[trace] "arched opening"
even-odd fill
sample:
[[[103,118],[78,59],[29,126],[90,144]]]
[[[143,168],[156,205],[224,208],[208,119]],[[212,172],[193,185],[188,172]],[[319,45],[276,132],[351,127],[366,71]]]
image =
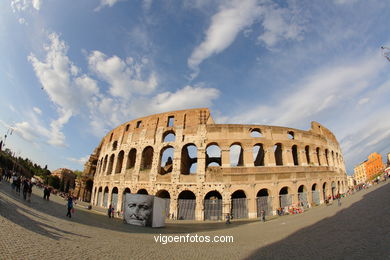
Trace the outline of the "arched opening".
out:
[[[312,196],[312,198],[313,204],[318,205],[320,204],[320,194],[318,190],[317,185],[318,184],[314,183],[311,188]]]
[[[108,159],[108,155],[106,155],[104,160],[103,171],[104,172],[106,172],[107,168]]]
[[[100,206],[102,195],[102,187],[99,187],[96,201],[95,205]]]
[[[260,190],[259,190],[256,196],[257,212],[257,217],[260,217],[261,215],[261,211],[263,211],[264,209],[265,215],[271,215],[272,211],[272,197],[269,196],[270,192],[269,193],[268,189],[262,189]]]
[[[300,185],[298,189],[298,200],[300,205],[304,207],[308,207],[307,191],[305,186],[304,185]]]
[[[169,131],[164,132],[163,136],[162,140],[163,138],[163,142],[175,142],[176,136],[174,131],[171,130]]]
[[[192,191],[186,190],[180,193],[178,197],[178,210],[177,219],[180,220],[194,220],[195,218],[196,201],[196,197],[194,193]]]
[[[327,190],[326,192],[327,188],[327,183],[325,182],[324,181],[323,185],[322,189],[323,187],[323,199],[326,200],[327,198]]]
[[[117,163],[116,166],[115,173],[120,173],[122,169],[123,162],[124,156],[124,152],[122,149],[118,155]]]
[[[250,134],[252,138],[253,137],[256,138],[263,137],[261,130],[257,128],[256,128],[252,130]]]
[[[279,193],[279,202],[280,208],[284,209],[284,208],[292,205],[292,197],[290,193],[289,195],[289,188],[286,186],[281,189]]]
[[[84,202],[90,202],[91,200],[93,185],[93,180],[89,179],[86,182],[84,193],[82,197]]]
[[[112,151],[116,150],[118,145],[118,141],[114,141],[112,145]]]
[[[253,146],[253,152],[254,166],[264,166],[264,161],[265,153],[262,144],[257,144]]]
[[[113,153],[110,157],[107,171],[107,175],[110,175],[112,173],[114,160],[115,159],[115,155]]]
[[[193,144],[188,144],[184,146],[183,146],[181,154],[181,174],[187,175],[190,174],[195,174],[197,171],[197,147]]]
[[[121,208],[120,210],[122,211],[124,207],[123,206],[125,202],[125,200],[126,194],[130,194],[131,192],[129,188],[125,188],[125,189],[122,194],[122,203]]]
[[[335,166],[336,165],[334,157],[334,151],[331,152],[332,162],[333,166]]]
[[[232,144],[230,148],[230,165],[233,167],[242,166],[244,165],[243,158],[243,150],[240,144]]]
[[[340,180],[339,182],[338,180],[337,187],[337,194],[336,195],[340,194],[341,192]]]
[[[221,150],[217,144],[211,144],[207,146],[206,151],[206,168],[212,166],[221,166]]]
[[[210,191],[205,195],[204,202],[204,220],[221,220],[222,218],[222,198],[221,194],[217,191]]]
[[[244,191],[242,190],[236,190],[231,196],[231,215],[232,217],[237,219],[244,218],[248,218],[247,201],[246,195]]]
[[[109,188],[107,187],[105,187],[103,197],[103,204],[102,206],[106,208],[108,207],[108,198]]]
[[[283,164],[282,149],[282,145],[281,143],[277,143],[276,145],[275,143],[274,150],[275,162],[277,166],[282,166]]]
[[[310,160],[310,149],[308,145],[306,146],[305,147],[305,153],[308,166],[309,164],[310,166],[311,161]]]
[[[328,149],[325,149],[325,155],[326,161],[326,165],[329,166],[328,152]]]
[[[137,152],[135,148],[132,148],[129,152],[128,154],[126,166],[126,169],[130,169],[134,168],[136,160],[136,154]]]
[[[148,195],[148,193],[146,189],[141,189],[137,191],[137,194],[141,194]]]
[[[292,148],[292,154],[294,165],[297,166],[299,165],[298,154],[298,152],[297,145],[293,145]]]
[[[173,164],[174,148],[171,146],[166,146],[161,150],[160,157],[160,165],[159,174],[164,175],[168,173],[172,172],[173,168]]]
[[[111,203],[110,203],[112,207],[112,208],[117,209],[118,195],[118,188],[116,187],[115,186],[112,190],[111,199]]]
[[[153,153],[154,151],[152,147],[150,146],[149,146],[145,148],[142,153],[141,164],[141,169],[139,170],[146,170],[151,169],[153,160]]]
[[[319,166],[321,166],[320,153],[320,149],[318,146],[316,149],[317,161]]]
[[[170,213],[170,197],[171,199],[169,192],[165,190],[159,190],[158,192],[157,190],[156,197],[157,197],[161,198],[165,200],[165,209],[166,217],[168,217],[169,219]]]
[[[293,131],[288,131],[288,137],[291,141],[292,140],[295,138],[295,135]]]
[[[337,193],[337,189],[336,184],[333,180],[331,183],[331,191],[332,199],[334,199]]]

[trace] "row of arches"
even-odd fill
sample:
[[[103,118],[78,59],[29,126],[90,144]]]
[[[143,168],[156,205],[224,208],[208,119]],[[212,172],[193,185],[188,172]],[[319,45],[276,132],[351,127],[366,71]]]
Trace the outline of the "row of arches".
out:
[[[321,184],[314,183],[310,186],[300,185],[296,191],[287,185],[278,190],[277,194],[272,194],[271,190],[264,188],[259,189],[255,196],[256,204],[256,212],[258,217],[263,209],[267,215],[272,215],[277,208],[284,208],[293,204],[293,196],[297,196],[298,204],[307,208],[309,201],[309,196],[311,199],[311,203],[319,205],[322,199],[326,199],[329,196],[335,196],[344,191],[345,185],[344,181],[332,182],[325,182]],[[167,215],[170,213],[175,215],[177,219],[192,220],[196,218],[196,211],[199,206],[197,203],[198,197],[190,190],[185,190],[179,193],[176,199],[176,207],[171,207],[171,195],[169,191],[162,189],[157,191],[154,195],[166,200],[166,207]],[[221,220],[223,216],[223,196],[218,190],[211,190],[204,195],[202,199],[202,212],[204,220]],[[94,205],[106,207],[110,204],[119,211],[122,209],[122,205],[118,205],[119,191],[117,187],[112,188],[110,193],[109,187],[104,187],[94,188],[93,201]],[[240,189],[230,194],[229,201],[230,199],[230,212],[234,218],[248,218],[248,195],[244,190]],[[146,189],[139,189],[135,194],[150,194]],[[125,188],[122,193],[122,200],[126,193],[131,193],[130,188]]]
[[[288,154],[291,153],[292,162],[294,166],[305,165],[313,165],[338,166],[342,165],[342,159],[339,153],[325,149],[323,154],[321,148],[317,147],[311,151],[311,147],[308,145],[300,152],[297,145],[293,145],[287,148],[280,143],[276,143],[273,148],[274,165],[279,166],[287,165]],[[198,150],[195,144],[191,143],[183,146],[181,151],[180,162],[180,174],[193,174],[197,172],[198,158]],[[122,149],[118,154],[115,163],[115,153],[101,158],[98,162],[97,168],[100,175],[109,175],[113,173],[121,173],[125,157],[125,153]],[[162,175],[172,172],[175,150],[173,146],[167,145],[161,149],[159,156],[158,173]],[[222,152],[217,143],[210,143],[206,148],[206,168],[212,166],[222,166]],[[230,146],[229,153],[230,167],[238,167],[248,165],[244,160],[244,149],[240,143],[234,143]],[[252,148],[252,152],[253,158],[251,159],[254,167],[261,166],[267,166],[269,163],[266,157],[267,150],[262,143],[257,143]],[[154,152],[154,148],[150,145],[143,149],[141,154],[140,171],[149,170],[152,168]],[[137,150],[133,148],[127,153],[127,157],[125,169],[131,169],[135,167],[137,158]]]

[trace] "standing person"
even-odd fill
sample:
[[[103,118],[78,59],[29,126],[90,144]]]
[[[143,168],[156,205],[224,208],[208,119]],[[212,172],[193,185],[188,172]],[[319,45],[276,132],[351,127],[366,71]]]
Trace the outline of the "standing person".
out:
[[[260,212],[260,220],[263,222],[265,222],[265,211],[262,209]]]
[[[43,195],[44,195],[43,198],[45,201],[47,198],[47,193],[48,189],[47,186],[44,186]]]
[[[230,219],[230,213],[227,213],[226,218],[226,224],[231,224]]]
[[[338,206],[341,206],[341,197],[339,193],[337,196]]]
[[[108,212],[108,217],[111,218],[112,209],[112,205],[110,204],[108,208],[107,214]]]
[[[31,202],[31,198],[32,190],[33,183],[32,183],[31,179],[27,181],[28,185],[27,196],[27,201],[30,202]]]
[[[71,196],[68,197],[67,206],[67,211],[68,209],[66,216],[69,216],[67,217],[71,218],[71,212],[73,208],[73,200]]]
[[[27,195],[29,188],[28,180],[26,179],[24,179],[23,182],[23,199],[26,200],[27,196]]]

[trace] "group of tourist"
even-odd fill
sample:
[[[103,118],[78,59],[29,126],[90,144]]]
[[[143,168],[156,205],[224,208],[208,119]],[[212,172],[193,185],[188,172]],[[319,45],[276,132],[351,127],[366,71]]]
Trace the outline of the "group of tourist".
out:
[[[17,175],[16,173],[13,173],[9,179],[8,177],[8,173],[5,178],[2,174],[2,178],[7,181],[13,180],[12,181],[11,186],[12,190],[16,192],[16,194],[20,196],[22,190],[22,193],[23,199],[29,201],[27,202],[31,202],[31,200],[32,188],[34,184],[31,179],[24,176]]]

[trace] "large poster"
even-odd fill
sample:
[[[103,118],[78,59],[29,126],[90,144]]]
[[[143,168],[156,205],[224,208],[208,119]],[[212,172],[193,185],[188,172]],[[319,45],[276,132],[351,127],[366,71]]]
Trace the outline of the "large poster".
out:
[[[165,226],[165,200],[160,198],[155,197],[151,195],[135,194],[129,194],[129,193],[125,195],[124,206],[124,219],[126,223],[139,226],[160,227]]]

